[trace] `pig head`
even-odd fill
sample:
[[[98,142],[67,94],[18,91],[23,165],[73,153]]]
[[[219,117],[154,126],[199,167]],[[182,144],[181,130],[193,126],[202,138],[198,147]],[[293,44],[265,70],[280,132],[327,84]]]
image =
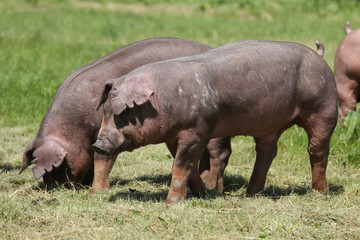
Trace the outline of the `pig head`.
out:
[[[92,159],[91,155],[91,151],[83,151],[83,148],[79,147],[78,149],[76,145],[69,146],[61,139],[51,137],[53,138],[45,138],[43,142],[38,141],[35,137],[28,145],[25,150],[23,155],[22,166],[20,170],[20,173],[24,171],[29,165],[33,164],[35,166],[31,169],[36,180],[37,179],[44,178],[44,183],[48,186],[52,186],[56,183],[62,184],[65,183],[75,183],[90,184],[92,180],[92,172],[93,168],[92,163],[87,159]]]
[[[150,103],[148,102],[150,97],[154,92],[142,84],[134,83],[128,86],[118,88],[116,87],[111,91],[113,84],[113,79],[104,84],[97,110],[102,104],[106,104],[104,111],[103,124],[100,130],[96,143],[92,145],[95,150],[100,153],[113,155],[125,151],[129,151],[143,145],[144,138],[141,131],[145,119],[156,117],[156,111]],[[107,101],[110,90],[112,96],[111,101]],[[133,136],[130,138],[125,138],[124,134]],[[145,105],[146,101],[149,103]],[[111,117],[115,115],[117,117]],[[122,129],[119,132],[118,129]],[[124,113],[127,109],[128,111]]]

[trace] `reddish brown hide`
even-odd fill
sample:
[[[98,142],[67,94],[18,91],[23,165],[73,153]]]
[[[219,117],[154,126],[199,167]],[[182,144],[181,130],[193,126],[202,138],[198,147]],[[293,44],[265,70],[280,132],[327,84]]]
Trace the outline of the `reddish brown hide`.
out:
[[[345,31],[347,34],[341,42],[338,47],[336,53],[334,63],[334,67],[335,79],[337,88],[337,92],[339,99],[339,119],[342,125],[347,114],[351,111],[356,111],[356,106],[357,100],[359,96],[360,90],[359,83],[360,85],[360,28],[355,30],[351,30],[349,21],[345,25]]]

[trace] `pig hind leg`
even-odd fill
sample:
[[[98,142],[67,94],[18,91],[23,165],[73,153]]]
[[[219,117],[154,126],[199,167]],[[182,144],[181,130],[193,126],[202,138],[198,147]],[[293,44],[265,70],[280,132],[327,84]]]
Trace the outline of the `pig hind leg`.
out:
[[[255,137],[256,147],[256,159],[254,167],[247,190],[246,195],[249,196],[253,196],[257,193],[264,189],[265,184],[266,180],[266,176],[271,164],[277,153],[277,142],[279,138],[283,132],[295,123],[291,122],[278,130],[267,135],[259,137]]]
[[[253,196],[257,193],[264,189],[266,178],[267,173],[273,160],[277,153],[277,141],[278,139],[277,134],[272,134],[272,136],[262,137],[263,138],[255,137],[256,147],[256,159],[252,174],[249,183],[249,185],[246,192],[247,196]]]
[[[303,127],[307,133],[309,141],[308,144],[308,152],[310,157],[310,161],[312,172],[312,188],[320,192],[326,192],[328,188],[326,177],[326,171],[328,159],[330,139],[334,129],[336,125],[336,110],[334,116],[326,117],[326,114],[314,114],[304,121],[302,121],[299,125]]]
[[[230,143],[231,139],[230,137],[228,138],[219,138],[211,139],[208,144],[206,149],[203,154],[200,160],[199,169],[200,176],[205,185],[208,190],[216,189],[218,193],[223,193],[223,175],[226,167],[228,163],[228,160],[231,154],[231,147]]]
[[[344,120],[350,111],[355,111],[356,109],[356,104],[360,89],[359,88],[359,79],[351,79],[347,76],[345,75],[338,75],[336,76],[337,88],[337,92],[339,99],[339,114],[341,125],[343,125]]]

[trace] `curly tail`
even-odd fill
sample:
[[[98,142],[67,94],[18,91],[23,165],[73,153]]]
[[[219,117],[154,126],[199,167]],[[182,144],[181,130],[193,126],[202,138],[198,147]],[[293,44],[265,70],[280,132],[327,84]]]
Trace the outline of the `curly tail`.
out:
[[[316,53],[317,52],[322,58],[324,55],[324,46],[322,42],[318,40],[316,40],[315,43],[317,47]]]
[[[348,35],[352,30],[350,24],[350,23],[348,20],[345,25],[345,30]]]

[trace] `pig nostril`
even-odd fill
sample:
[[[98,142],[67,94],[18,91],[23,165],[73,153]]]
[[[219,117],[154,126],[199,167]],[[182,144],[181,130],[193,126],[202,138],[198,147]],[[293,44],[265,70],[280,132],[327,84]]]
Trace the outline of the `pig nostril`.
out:
[[[114,145],[112,146],[117,146],[107,137],[106,139],[110,142],[110,144]]]

